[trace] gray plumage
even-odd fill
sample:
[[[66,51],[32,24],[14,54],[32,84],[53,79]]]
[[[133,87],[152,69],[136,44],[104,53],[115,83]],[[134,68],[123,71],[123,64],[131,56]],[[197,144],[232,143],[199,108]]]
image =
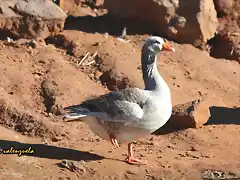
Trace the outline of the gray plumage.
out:
[[[81,114],[85,112],[86,113],[91,113],[95,114],[96,117],[105,119],[105,120],[109,121],[113,121],[122,122],[137,119],[141,119],[143,114],[143,110],[142,108],[146,102],[148,98],[140,89],[136,88],[131,88],[127,89],[124,89],[117,92],[111,92],[105,95],[83,101],[79,107],[79,105],[71,106],[64,109],[72,111],[74,110],[74,113]]]

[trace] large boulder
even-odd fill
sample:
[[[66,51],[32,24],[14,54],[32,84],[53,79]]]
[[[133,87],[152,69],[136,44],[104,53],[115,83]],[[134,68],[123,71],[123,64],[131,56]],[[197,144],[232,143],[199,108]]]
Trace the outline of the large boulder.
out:
[[[1,0],[0,3],[0,36],[4,36],[10,34],[18,38],[29,38],[44,37],[48,36],[53,33],[57,33],[63,30],[64,25],[66,17],[66,13],[59,7],[50,0]]]
[[[104,0],[104,7],[109,10],[107,11],[111,14],[121,18],[131,18],[140,20],[144,20],[149,23],[153,25],[154,29],[161,34],[166,36],[178,42],[183,43],[188,43],[196,45],[200,45],[204,42],[213,37],[216,31],[218,25],[217,16],[213,0]]]

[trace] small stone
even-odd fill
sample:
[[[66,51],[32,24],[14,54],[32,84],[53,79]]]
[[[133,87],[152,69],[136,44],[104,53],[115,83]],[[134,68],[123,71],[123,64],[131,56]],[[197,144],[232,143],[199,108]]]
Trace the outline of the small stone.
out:
[[[99,78],[102,74],[103,73],[97,70],[94,75],[96,79],[100,79]]]
[[[57,142],[61,140],[63,138],[60,136],[56,136],[52,138],[52,142]]]
[[[167,148],[174,149],[175,149],[175,146],[173,145],[167,145]]]
[[[99,142],[100,142],[100,138],[96,138],[96,141]]]
[[[135,175],[136,173],[133,172],[129,170],[127,170],[126,173],[129,174]]]
[[[79,162],[82,164],[86,164],[86,161],[82,160]]]
[[[193,154],[190,152],[186,152],[186,156],[197,159],[201,158],[199,157],[201,156]]]
[[[210,156],[208,155],[201,154],[201,157],[208,158],[210,158]]]
[[[47,117],[48,115],[48,113],[44,111],[43,110],[42,114]]]
[[[186,154],[182,153],[177,154],[180,155],[182,157],[186,157]]]
[[[54,115],[52,113],[48,113],[48,117],[52,117]]]
[[[197,149],[193,146],[191,146],[190,149],[190,151],[197,151]]]
[[[99,44],[101,43],[97,42],[93,44],[91,45],[93,46],[99,46]]]

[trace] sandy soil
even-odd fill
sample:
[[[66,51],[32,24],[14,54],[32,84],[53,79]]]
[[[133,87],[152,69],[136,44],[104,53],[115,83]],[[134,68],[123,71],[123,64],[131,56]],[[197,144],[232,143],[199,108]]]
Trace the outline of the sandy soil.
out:
[[[149,161],[147,166],[132,166],[123,162],[127,150],[125,144],[116,150],[109,142],[102,140],[91,132],[85,123],[78,122],[72,123],[63,123],[59,116],[62,106],[79,103],[87,97],[102,94],[112,89],[117,89],[132,86],[143,87],[140,67],[140,49],[142,42],[148,35],[132,35],[127,37],[132,42],[124,43],[119,41],[112,35],[107,36],[103,33],[90,33],[69,29],[57,37],[46,39],[47,46],[39,44],[35,47],[30,47],[26,40],[20,40],[10,44],[4,41],[0,41],[0,98],[2,107],[0,109],[0,149],[6,149],[12,145],[16,148],[27,148],[31,145],[36,153],[22,156],[0,154],[0,179],[32,179],[36,180],[49,179],[141,179],[173,180],[188,179],[203,179],[201,172],[215,170],[234,173],[240,177],[240,140],[239,117],[237,123],[231,123],[231,117],[226,117],[223,125],[216,122],[198,129],[187,129],[170,133],[156,133],[137,142],[134,147],[136,155]],[[199,98],[210,98],[215,106],[225,106],[224,110],[229,110],[232,114],[231,107],[240,107],[240,72],[239,63],[222,59],[211,58],[208,53],[195,48],[190,45],[182,45],[170,42],[176,49],[176,53],[162,53],[159,58],[158,67],[161,74],[171,88],[173,104],[182,103]],[[64,160],[79,162],[80,173],[73,172],[57,164]],[[83,65],[75,67],[87,52],[91,54],[98,53],[91,65]]]

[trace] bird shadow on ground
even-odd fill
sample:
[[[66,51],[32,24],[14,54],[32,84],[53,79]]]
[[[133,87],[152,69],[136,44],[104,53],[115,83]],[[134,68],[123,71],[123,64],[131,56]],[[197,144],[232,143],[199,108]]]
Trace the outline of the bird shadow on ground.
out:
[[[176,132],[184,129],[176,128],[176,126],[172,126],[169,120],[165,125],[158,129],[154,132],[153,131],[152,135],[164,135]]]
[[[226,125],[234,124],[236,125],[240,125],[240,108],[231,108],[216,106],[212,106],[209,108],[210,116],[208,120],[204,125],[204,126],[213,125],[221,125],[219,124]],[[163,135],[167,134],[172,133],[186,129],[191,127],[181,128],[177,128],[175,124],[174,127],[170,122],[169,120],[165,125],[154,132],[153,135]]]
[[[77,17],[73,16],[68,16],[65,22],[64,30],[78,30],[83,32],[92,33],[98,33],[102,34],[107,33],[110,35],[116,36],[120,36],[122,33],[124,27],[128,28],[127,29],[127,35],[134,35],[138,34],[140,35],[147,34],[152,33],[150,34],[155,34],[152,27],[149,23],[136,20],[137,19],[122,19],[111,16],[107,14],[107,15],[100,16],[96,17],[88,16],[81,16]]]
[[[4,150],[7,150],[11,148],[12,147],[17,150],[23,150],[28,149],[31,145],[31,149],[35,150],[34,151],[34,153],[22,154],[26,156],[31,156],[40,158],[55,159],[61,160],[64,159],[68,160],[72,160],[81,161],[79,160],[90,161],[100,160],[104,159],[104,157],[99,155],[87,152],[76,150],[71,149],[69,148],[65,148],[54,146],[47,145],[41,144],[31,144],[14,141],[4,140],[0,140],[0,152]]]

